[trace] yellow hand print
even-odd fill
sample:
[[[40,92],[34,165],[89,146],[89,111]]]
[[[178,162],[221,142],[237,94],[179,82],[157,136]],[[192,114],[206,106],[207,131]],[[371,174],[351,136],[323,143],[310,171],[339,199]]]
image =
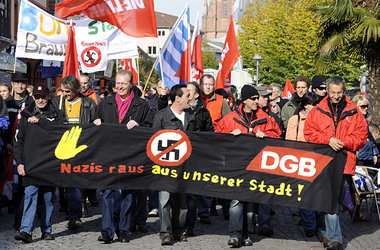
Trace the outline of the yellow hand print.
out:
[[[69,159],[74,157],[79,153],[87,148],[87,145],[82,145],[78,147],[77,148],[77,143],[82,130],[82,128],[78,126],[74,127],[69,131],[68,129],[65,133],[64,133],[55,150],[55,154],[56,158],[63,160]]]

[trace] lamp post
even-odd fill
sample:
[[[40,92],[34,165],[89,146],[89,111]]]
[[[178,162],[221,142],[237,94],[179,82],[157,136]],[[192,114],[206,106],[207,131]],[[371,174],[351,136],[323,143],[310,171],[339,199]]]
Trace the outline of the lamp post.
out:
[[[254,58],[253,56],[253,60],[256,60],[256,74],[255,79],[256,77],[255,81],[256,79],[256,85],[258,85],[259,81],[259,66],[260,62],[263,58],[258,54],[255,54]]]

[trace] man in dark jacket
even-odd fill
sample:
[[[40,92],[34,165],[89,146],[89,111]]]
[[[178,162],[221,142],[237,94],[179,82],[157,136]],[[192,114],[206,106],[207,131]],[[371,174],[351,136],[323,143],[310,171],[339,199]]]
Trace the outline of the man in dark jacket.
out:
[[[208,197],[199,195],[187,194],[187,205],[188,209],[186,221],[186,236],[193,236],[196,219],[196,211],[198,206],[198,215],[202,224],[211,224],[209,211],[213,198]],[[194,82],[188,82],[187,87],[190,93],[189,100],[190,98],[190,108],[194,113],[197,126],[200,131],[213,131],[214,129],[211,117],[208,111],[200,98],[200,89],[198,83]]]
[[[137,126],[143,126],[150,127],[152,123],[152,116],[148,103],[135,94],[132,90],[133,75],[131,71],[125,70],[121,70],[115,75],[116,93],[107,97],[99,104],[97,112],[97,118],[93,123],[98,126],[104,123],[126,124],[127,129],[132,129]],[[132,200],[136,200],[141,206],[136,208],[136,212],[142,213],[136,215],[134,223],[138,226],[140,231],[147,232],[145,224],[147,219],[146,204],[146,194],[145,196],[138,192],[133,195],[132,191],[123,190],[122,195],[120,216],[118,226],[119,233],[118,237],[119,241],[124,243],[129,242],[128,233],[131,226]],[[115,190],[104,190],[102,200],[102,225],[101,236],[97,239],[106,243],[111,243],[113,239],[115,231],[114,226],[114,210]],[[140,198],[137,201],[135,194]],[[145,203],[140,199],[145,198]]]
[[[187,211],[186,206],[186,194],[176,194],[165,191],[159,191],[159,205],[160,227],[160,231],[161,245],[173,245],[173,239],[181,241],[187,241],[183,231],[186,221],[186,215]],[[153,123],[153,128],[160,129],[168,129],[188,131],[194,131],[198,130],[194,114],[190,109],[189,111],[190,103],[189,98],[190,94],[185,85],[174,85],[170,92],[170,98],[172,105],[158,112],[154,118]]]
[[[76,77],[69,75],[62,79],[60,83],[60,87],[63,93],[63,95],[55,97],[52,101],[56,108],[64,112],[68,124],[86,124],[91,123],[95,120],[96,107],[96,103],[90,98],[80,94],[80,85],[79,81]],[[82,191],[78,188],[69,188],[65,191],[67,198],[67,208],[69,215],[69,219],[68,226],[69,230],[76,230],[82,226],[82,222],[80,219],[82,215]]]
[[[21,112],[22,117],[18,125],[15,140],[14,157],[16,162],[19,175],[24,176],[27,174],[24,167],[24,161],[23,152],[25,135],[29,133],[30,123],[52,123],[61,124],[65,122],[65,118],[62,112],[56,109],[49,99],[49,91],[46,85],[42,84],[39,84],[34,87],[33,96],[35,102]],[[25,188],[25,194],[24,207],[20,230],[16,232],[15,239],[28,243],[32,242],[32,235],[34,220],[37,208],[38,193],[40,193],[43,198],[43,204],[44,208],[41,211],[41,230],[42,234],[41,238],[45,240],[53,240],[54,238],[51,234],[52,229],[51,222],[51,217],[53,209],[53,195],[55,188],[53,187],[39,187],[31,185],[26,187]]]

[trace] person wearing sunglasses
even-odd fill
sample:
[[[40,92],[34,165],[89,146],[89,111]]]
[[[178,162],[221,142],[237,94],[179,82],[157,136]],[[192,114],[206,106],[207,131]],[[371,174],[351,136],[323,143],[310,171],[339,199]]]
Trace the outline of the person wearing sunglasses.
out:
[[[312,78],[312,92],[313,92],[318,95],[319,99],[317,104],[327,95],[326,86],[326,81],[324,77],[320,75],[317,75]]]
[[[238,110],[236,110],[228,114],[219,121],[216,126],[215,132],[222,133],[229,133],[237,136],[243,133],[254,135],[259,138],[269,137],[274,138],[280,138],[281,131],[277,123],[266,114],[259,106],[259,93],[256,88],[250,85],[243,85],[241,92],[241,103]],[[246,215],[248,203],[237,200],[232,200],[230,203],[229,214],[229,224],[230,238],[227,244],[233,247],[248,246],[252,246],[252,242],[249,237],[248,232],[248,228],[243,227],[243,221],[247,222],[247,217]],[[258,233],[265,236],[269,236],[273,235],[273,230],[270,226],[269,206],[259,206],[258,208],[259,224],[259,229]]]

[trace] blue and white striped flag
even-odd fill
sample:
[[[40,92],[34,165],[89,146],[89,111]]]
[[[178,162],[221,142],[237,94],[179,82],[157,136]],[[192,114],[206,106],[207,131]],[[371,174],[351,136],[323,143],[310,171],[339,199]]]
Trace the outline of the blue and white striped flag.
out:
[[[191,73],[190,75],[191,63],[191,52],[190,29],[190,11],[188,5],[187,5],[178,19],[164,45],[160,53],[162,66],[161,68],[159,57],[155,60],[154,68],[160,73],[160,78],[169,89],[173,86],[177,84],[186,84],[190,81]],[[163,71],[161,74],[161,69]]]

